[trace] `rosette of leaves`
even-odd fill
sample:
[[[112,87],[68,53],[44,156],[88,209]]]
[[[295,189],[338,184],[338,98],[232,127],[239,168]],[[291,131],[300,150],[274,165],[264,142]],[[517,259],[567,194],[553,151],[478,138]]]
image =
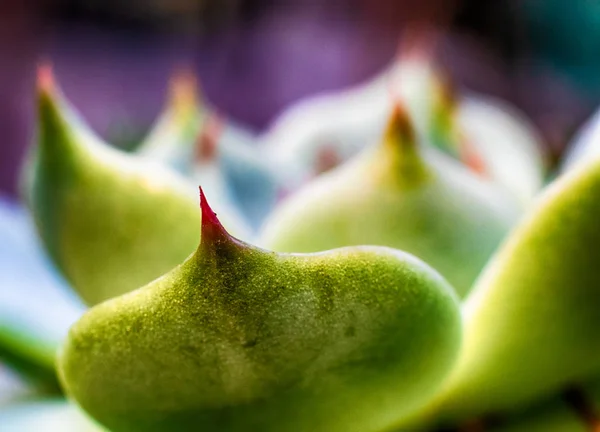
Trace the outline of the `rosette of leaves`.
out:
[[[471,430],[518,432],[591,432],[599,429],[600,323],[600,276],[596,268],[595,246],[600,240],[600,158],[591,157],[566,171],[543,189],[508,233],[460,304],[452,288],[432,265],[393,249],[365,246],[310,255],[273,253],[255,247],[228,234],[205,203],[199,219],[196,198],[184,198],[167,186],[164,199],[137,213],[140,226],[129,224],[123,232],[132,231],[151,221],[160,241],[137,238],[135,249],[158,256],[184,225],[192,244],[164,269],[150,267],[156,274],[113,292],[115,285],[136,276],[128,273],[135,261],[115,242],[103,258],[95,258],[95,275],[106,279],[112,253],[123,262],[123,276],[97,283],[101,290],[82,290],[72,275],[91,276],[81,264],[86,251],[94,251],[101,236],[79,248],[67,274],[63,247],[47,240],[57,238],[57,229],[40,228],[48,254],[75,289],[96,305],[73,327],[60,355],[61,378],[69,398],[0,407],[0,426],[26,432],[42,430],[68,432],[148,430],[249,430],[406,431]],[[80,147],[67,145],[68,152],[51,160],[34,195],[43,205],[35,218],[60,226],[60,236],[82,239],[86,234],[79,224],[83,213],[66,217],[64,203],[81,203],[86,196],[65,189],[90,178],[68,170]],[[15,367],[26,381],[56,383],[53,355],[55,346],[14,331],[0,326],[0,356],[38,367]],[[80,133],[82,126],[56,99],[52,84],[40,80],[40,135],[71,137]],[[115,158],[104,164],[112,179],[102,184],[94,201],[112,196],[136,170]],[[160,207],[187,207],[186,216],[156,225]],[[149,188],[135,188],[137,199],[117,205],[139,206],[157,184],[143,184]],[[87,159],[89,175],[97,173],[97,161]],[[119,212],[113,212],[113,224],[119,223]],[[106,216],[101,205],[96,217]],[[420,179],[423,171],[411,169]]]

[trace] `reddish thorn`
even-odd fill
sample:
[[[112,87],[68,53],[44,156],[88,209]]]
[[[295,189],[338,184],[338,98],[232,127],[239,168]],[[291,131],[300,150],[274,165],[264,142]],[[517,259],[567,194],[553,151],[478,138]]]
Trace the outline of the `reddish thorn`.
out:
[[[460,147],[460,158],[466,166],[479,175],[483,177],[487,177],[487,171],[485,163],[479,154],[475,150],[473,145],[466,139],[461,140],[462,145]]]
[[[424,23],[417,22],[407,26],[402,35],[399,41],[396,56],[399,61],[408,60],[413,60],[431,62],[439,44],[439,36],[433,27]]]
[[[316,165],[315,169],[317,174],[321,174],[330,170],[336,167],[341,163],[341,159],[337,151],[335,146],[332,144],[328,144],[319,149],[316,158]]]
[[[209,227],[212,229],[217,228],[223,231],[226,231],[217,217],[216,213],[211,208],[201,186],[199,187],[200,199],[201,214],[202,220],[202,228]]]
[[[200,162],[213,160],[217,156],[218,143],[224,128],[224,122],[218,114],[212,112],[207,119],[205,125],[202,129],[196,143],[196,160]]]
[[[201,214],[201,243],[206,245],[206,241],[213,242],[220,239],[222,240],[230,237],[228,233],[219,220],[216,213],[212,209],[201,186],[199,186]]]
[[[37,81],[38,89],[47,93],[53,92],[56,86],[53,70],[51,62],[46,60],[39,63],[37,70]]]
[[[226,245],[243,245],[243,243],[230,235],[220,222],[216,214],[210,206],[201,186],[200,188],[199,186],[201,214],[201,235],[200,246],[204,248],[208,251],[224,250],[222,248]]]

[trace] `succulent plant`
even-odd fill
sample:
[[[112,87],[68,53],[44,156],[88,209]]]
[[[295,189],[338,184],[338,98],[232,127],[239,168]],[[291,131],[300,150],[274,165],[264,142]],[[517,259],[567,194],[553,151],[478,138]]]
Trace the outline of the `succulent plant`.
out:
[[[172,77],[168,102],[153,128],[137,150],[139,155],[165,163],[194,181],[204,185],[206,190],[215,197],[214,206],[218,212],[230,215],[239,214],[235,219],[246,220],[255,230],[260,225],[275,203],[278,192],[274,175],[268,166],[255,150],[256,138],[251,132],[227,119],[206,103],[200,94],[195,77],[190,71],[182,71]]]
[[[398,99],[403,102],[422,141],[440,147],[480,174],[506,188],[525,207],[544,184],[545,170],[541,139],[535,128],[525,115],[505,101],[471,92],[459,92],[446,73],[436,66],[430,49],[421,43],[402,52],[391,66],[371,81],[355,88],[336,93],[321,95],[304,100],[291,107],[278,119],[261,139],[270,159],[275,166],[284,185],[291,190],[351,158],[379,137],[384,130],[386,117]]]
[[[595,247],[600,241],[600,158],[590,156],[574,164],[538,194],[544,167],[531,130],[499,102],[459,95],[426,57],[406,57],[371,83],[342,99],[347,108],[326,131],[339,132],[348,154],[320,152],[323,174],[296,191],[282,174],[277,185],[263,165],[275,148],[239,144],[251,139],[196,97],[192,77],[175,79],[174,96],[136,155],[115,150],[95,136],[61,94],[47,66],[40,69],[38,80],[38,139],[24,172],[24,194],[44,248],[71,288],[92,308],[88,310],[67,294],[62,280],[46,268],[32,238],[33,227],[24,214],[0,207],[0,362],[17,371],[39,401],[0,403],[0,430],[65,432],[188,431],[334,431],[366,432],[459,430],[493,432],[580,432],[600,430],[600,322]],[[235,216],[234,196],[255,227],[264,216],[277,189],[290,194],[266,221],[258,248]],[[318,137],[318,130],[288,124],[289,139]],[[215,202],[225,202],[217,218],[202,194],[199,212],[196,181]],[[324,101],[325,113],[335,113],[339,103]]]
[[[65,277],[88,304],[94,304],[134,289],[156,278],[181,261],[194,250],[199,231],[197,224],[194,187],[175,172],[162,165],[120,151],[102,142],[82,121],[61,94],[49,68],[40,68],[38,91],[38,144],[26,176],[26,191],[27,201],[47,250]],[[228,215],[224,215],[224,222],[235,233],[241,232],[236,221],[227,221]]]
[[[462,296],[466,295],[475,279],[519,214],[516,203],[496,187],[474,175],[462,166],[434,149],[420,145],[407,113],[399,105],[393,112],[381,143],[367,149],[345,164],[321,177],[284,201],[267,221],[260,241],[263,246],[281,252],[316,252],[344,246],[367,244],[388,246],[408,251],[429,263],[441,272]]]
[[[599,302],[600,279],[594,249],[600,238],[596,215],[600,213],[600,159],[594,159],[569,172],[553,182],[537,199],[528,214],[513,231],[486,267],[463,306],[464,340],[458,362],[443,389],[423,416],[447,423],[514,411],[532,404],[548,395],[556,394],[573,384],[583,384],[600,374],[600,341],[597,330],[600,325]]]
[[[216,218],[201,191],[201,242],[196,252],[172,271],[139,290],[94,307],[73,326],[60,356],[59,365],[65,389],[88,412],[114,432],[134,430],[157,431],[217,430],[222,431],[377,431],[389,426],[429,397],[450,369],[459,346],[461,325],[458,303],[451,287],[431,268],[407,254],[380,246],[338,249],[318,254],[277,254],[256,248],[230,236]]]
[[[395,63],[372,80],[356,87],[338,92],[314,96],[298,102],[283,113],[260,138],[264,152],[278,174],[284,189],[292,191],[313,178],[339,165],[358,153],[381,134],[385,127],[387,117],[397,98],[402,98],[418,126],[418,132],[428,128],[429,107],[431,96],[432,68],[424,53],[414,49],[407,53],[403,53]]]
[[[170,82],[167,101],[155,123],[149,132],[136,149],[137,154],[161,161],[172,167],[184,175],[191,175],[194,159],[195,144],[208,114],[208,108],[201,102],[202,98],[195,75],[190,70],[181,70],[173,75]]]
[[[525,115],[509,104],[497,98],[469,92],[459,93],[449,78],[441,72],[437,72],[434,76],[433,92],[434,96],[431,106],[431,115],[430,126],[431,140],[435,145],[456,157],[481,175],[504,187],[525,207],[531,202],[544,184],[546,166],[542,150],[542,140],[535,128]]]

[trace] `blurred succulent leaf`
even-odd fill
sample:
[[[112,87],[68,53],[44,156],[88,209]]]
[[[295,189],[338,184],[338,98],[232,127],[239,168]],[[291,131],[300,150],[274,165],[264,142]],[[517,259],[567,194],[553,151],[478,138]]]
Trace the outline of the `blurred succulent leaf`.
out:
[[[262,245],[273,250],[283,252],[316,252],[344,246],[367,244],[383,245],[407,251],[425,260],[449,280],[462,298],[467,294],[479,273],[515,221],[520,212],[512,197],[496,186],[476,176],[463,166],[430,146],[422,146],[407,112],[398,106],[391,115],[385,134],[378,145],[366,149],[351,160],[317,179],[285,200],[265,223],[261,238]]]
[[[189,177],[194,159],[194,144],[205,120],[207,108],[204,104],[197,81],[193,73],[188,70],[181,70],[172,76],[169,88],[169,95],[167,103],[152,129],[137,149],[137,153],[143,156],[163,162],[185,175]]]
[[[196,164],[193,176],[200,184],[211,184],[210,176],[221,179],[221,196],[230,196],[230,202],[235,203],[254,229],[258,229],[274,206],[278,192],[278,185],[274,174],[261,156],[255,142],[253,135],[229,122],[216,113],[210,113],[201,133],[197,147]],[[218,212],[221,203],[217,202],[215,208]],[[215,193],[208,186],[205,190]],[[229,208],[234,207],[232,203]]]
[[[456,120],[463,138],[463,155],[475,154],[482,165],[483,174],[504,187],[515,196],[524,207],[529,206],[543,187],[547,173],[547,165],[542,138],[532,122],[517,108],[500,99],[470,92],[465,92],[461,100]]]
[[[276,180],[259,153],[254,134],[220,115],[202,99],[195,76],[189,70],[174,74],[170,88],[170,95],[168,103],[153,129],[137,150],[140,155],[169,165],[200,184],[214,198],[214,207],[220,213],[235,215],[237,220],[245,220],[256,230],[273,206],[277,195]]]
[[[463,97],[446,74],[436,67],[431,47],[418,41],[416,46],[400,54],[386,70],[367,83],[339,92],[326,93],[308,98],[293,105],[281,115],[261,138],[266,153],[272,155],[274,168],[289,192],[322,172],[320,160],[324,153],[339,164],[353,156],[363,148],[375,142],[384,129],[387,114],[397,101],[401,101],[410,113],[417,133],[425,144],[437,146],[475,171],[504,187],[526,206],[543,185],[545,175],[539,134],[525,116],[505,102],[469,93]]]
[[[595,158],[555,180],[537,199],[529,212],[513,230],[489,263],[464,304],[465,338],[457,366],[440,395],[431,404],[427,416],[449,422],[479,418],[498,413],[509,413],[535,403],[574,384],[588,381],[600,372],[600,315],[598,311],[600,307],[600,274],[597,270],[596,246],[600,241],[600,232],[597,221],[600,214],[600,159]]]
[[[46,249],[59,269],[87,304],[94,304],[144,285],[179,263],[194,250],[200,233],[196,212],[197,206],[196,186],[166,166],[112,148],[95,136],[61,94],[49,69],[44,67],[40,71],[38,83],[38,145],[27,175],[27,199]],[[243,228],[223,214],[224,224],[243,238]]]

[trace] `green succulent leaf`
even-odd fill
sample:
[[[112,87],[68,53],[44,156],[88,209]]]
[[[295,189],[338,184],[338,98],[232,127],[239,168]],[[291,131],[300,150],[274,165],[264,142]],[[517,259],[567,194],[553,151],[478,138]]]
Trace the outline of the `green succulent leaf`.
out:
[[[380,144],[368,149],[337,169],[321,177],[283,202],[266,223],[260,243],[279,252],[316,252],[344,246],[367,244],[388,246],[404,250],[421,258],[442,273],[457,290],[460,296],[465,296],[483,267],[516,219],[519,212],[514,201],[495,186],[479,178],[457,163],[434,149],[421,146],[411,122],[403,109],[397,108],[392,115]]]
[[[99,139],[82,121],[60,93],[49,69],[42,68],[39,75],[38,98],[38,146],[28,167],[26,192],[29,206],[44,244],[51,257],[66,278],[87,304],[91,305],[132,290],[151,281],[185,259],[195,248],[200,231],[197,221],[197,209],[194,186],[175,172],[161,165],[110,147]],[[238,234],[235,222],[228,221],[225,214],[225,224]]]
[[[463,307],[465,322],[465,338],[457,366],[440,395],[431,405],[427,416],[451,422],[520,410],[554,394],[575,383],[586,382],[600,373],[600,292],[600,278],[595,247],[600,240],[597,218],[600,213],[600,159],[595,159],[569,172],[556,180],[543,192],[527,215],[512,232],[486,268]]]
[[[387,428],[430,398],[452,366],[460,342],[461,322],[457,300],[452,288],[430,267],[406,253],[383,247],[344,248],[317,254],[279,254],[254,247],[228,235],[202,196],[202,238],[197,251],[173,271],[138,290],[95,306],[72,328],[59,360],[62,380],[69,394],[90,414],[113,431],[215,431],[374,432]]]

